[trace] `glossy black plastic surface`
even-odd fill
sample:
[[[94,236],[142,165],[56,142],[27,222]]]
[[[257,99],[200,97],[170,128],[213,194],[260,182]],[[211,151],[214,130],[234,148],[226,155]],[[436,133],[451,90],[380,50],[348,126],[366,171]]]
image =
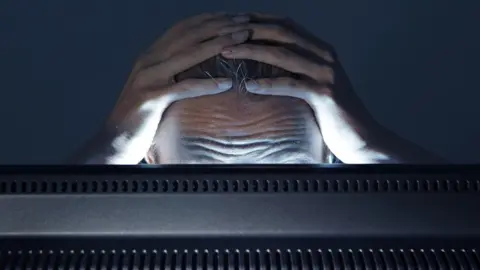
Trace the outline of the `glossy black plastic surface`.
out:
[[[262,269],[331,269],[385,269],[391,267],[418,269],[433,267],[480,269],[480,257],[477,251],[480,233],[480,166],[360,166],[330,165],[326,166],[216,166],[108,167],[100,166],[78,167],[0,167],[0,269],[29,268],[34,269],[65,268],[84,269]]]

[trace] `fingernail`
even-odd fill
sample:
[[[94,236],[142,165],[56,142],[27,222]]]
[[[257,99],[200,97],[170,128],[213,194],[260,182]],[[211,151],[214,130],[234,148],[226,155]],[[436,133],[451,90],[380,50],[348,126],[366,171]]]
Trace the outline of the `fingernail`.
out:
[[[248,31],[240,31],[242,32],[237,32],[232,34],[232,39],[238,42],[240,42],[244,41],[248,39],[249,33]]]
[[[237,15],[232,18],[232,21],[236,23],[245,23],[249,21],[251,19],[246,15]]]
[[[233,84],[232,85],[232,80],[228,79],[222,79],[220,80],[221,79],[217,80],[217,84],[219,89],[222,90],[226,90],[231,88]]]
[[[246,89],[250,91],[255,90],[256,90],[260,89],[260,85],[257,82],[253,81],[248,81],[245,85]]]

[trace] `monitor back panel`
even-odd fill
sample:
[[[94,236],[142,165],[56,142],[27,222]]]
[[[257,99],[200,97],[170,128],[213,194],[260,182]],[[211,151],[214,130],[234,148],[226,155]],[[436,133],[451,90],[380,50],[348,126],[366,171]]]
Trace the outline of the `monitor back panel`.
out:
[[[301,270],[330,269],[480,269],[479,237],[480,233],[480,170],[474,166],[343,166],[322,167],[315,166],[183,167],[5,167],[0,169],[0,269],[67,269],[254,270],[296,269]]]

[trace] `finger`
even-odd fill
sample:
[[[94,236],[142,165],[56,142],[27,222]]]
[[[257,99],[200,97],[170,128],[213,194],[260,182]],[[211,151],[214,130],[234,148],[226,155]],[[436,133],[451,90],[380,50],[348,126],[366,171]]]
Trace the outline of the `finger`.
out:
[[[183,47],[178,45],[178,41],[180,41],[193,35],[198,35],[197,31],[199,29],[205,32],[205,24],[211,24],[218,25],[219,21],[228,22],[232,24],[236,22],[249,21],[238,17],[249,17],[247,16],[234,16],[230,15],[225,12],[219,12],[215,13],[206,13],[191,17],[177,24],[172,27],[160,38],[149,48],[149,51],[155,52],[157,48],[162,47],[162,52],[165,51],[164,44],[173,44],[173,48]],[[164,52],[163,55],[168,55],[168,53]],[[214,36],[210,36],[205,38],[206,39]]]
[[[249,22],[249,17],[245,15],[233,16],[235,17],[226,16],[214,17],[203,23],[201,23],[194,28],[178,36],[177,41],[168,43],[170,45],[153,45],[142,58],[142,66],[148,66],[160,62],[183,50],[190,48],[203,41],[211,39],[219,36],[226,35],[247,30],[250,28],[246,22]]]
[[[215,12],[211,13],[205,13],[190,17],[174,25],[167,30],[160,38],[156,39],[154,43],[147,49],[147,52],[155,52],[157,47],[162,47],[163,44],[171,42],[175,38],[179,36],[179,33],[184,32],[184,30],[192,26],[193,25],[197,25],[203,23],[204,21],[223,16],[225,16],[226,12]]]
[[[293,78],[289,77],[282,77],[280,78],[251,80],[246,83],[246,90],[249,92],[262,95],[285,96],[293,97],[302,99],[310,103],[317,97],[327,95],[331,92],[328,87],[322,85],[301,80],[297,80]]]
[[[279,43],[294,44],[300,47],[317,55],[326,61],[331,63],[334,62],[334,57],[328,50],[320,48],[320,47],[312,43],[283,26],[275,24],[266,24],[250,23],[244,27],[252,30],[252,36],[249,38],[252,40],[265,40],[279,42]]]
[[[305,75],[321,83],[333,83],[334,79],[332,68],[328,66],[319,64],[294,53],[283,47],[261,45],[245,44],[240,44],[226,49],[221,53],[225,58],[234,59],[249,59],[279,67],[291,72]]]
[[[206,21],[191,28],[186,31],[178,40],[175,44],[167,54],[173,54],[182,50],[184,50],[204,41],[211,39],[220,35],[224,35],[248,29],[245,23],[249,22],[249,17],[244,15],[240,16],[231,17],[229,16],[224,16]]]
[[[184,80],[174,84],[168,86],[164,88],[155,90],[148,93],[149,97],[147,98],[150,100],[155,100],[164,102],[167,101],[168,103],[184,99],[198,97],[208,95],[212,95],[221,93],[231,89],[233,83],[232,79],[226,78],[215,78],[211,79],[190,79]]]
[[[296,34],[287,28],[286,25],[295,25],[295,23],[288,17],[258,12],[248,13],[252,22],[257,22],[254,24],[250,24],[250,27],[253,31],[252,40],[268,40],[282,42],[291,44],[295,44],[318,55],[320,57],[329,62],[333,62],[334,58],[333,53],[328,50],[329,49],[322,48]]]
[[[155,66],[152,66],[144,70],[142,76],[161,79],[163,80],[171,77],[189,68],[221,53],[224,48],[241,43],[247,40],[249,35],[248,31],[241,31],[243,32],[238,32],[228,35],[222,36],[200,44],[196,47],[181,52]],[[163,74],[162,78],[158,77],[158,74]]]

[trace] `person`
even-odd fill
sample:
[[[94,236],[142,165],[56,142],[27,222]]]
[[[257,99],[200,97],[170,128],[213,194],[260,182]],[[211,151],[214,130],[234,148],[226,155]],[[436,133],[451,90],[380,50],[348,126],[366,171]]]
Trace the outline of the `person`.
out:
[[[400,137],[378,123],[370,114],[356,95],[332,47],[313,36],[289,19],[262,13],[229,14],[220,12],[197,15],[175,25],[170,29],[139,57],[113,110],[98,133],[67,161],[74,164],[138,164],[143,159],[149,164],[226,164],[267,163],[272,164],[305,163],[324,164],[336,161],[351,164],[388,163],[445,163],[444,159]]]

